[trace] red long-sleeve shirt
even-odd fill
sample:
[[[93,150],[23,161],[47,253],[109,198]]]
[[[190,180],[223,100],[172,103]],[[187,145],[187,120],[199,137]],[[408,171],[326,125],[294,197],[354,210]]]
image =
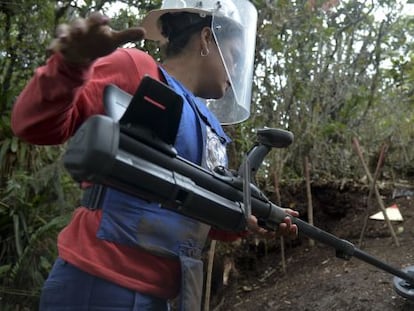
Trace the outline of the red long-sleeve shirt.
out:
[[[137,49],[119,49],[108,56],[99,59],[90,66],[76,66],[66,63],[60,54],[53,55],[44,66],[38,68],[33,77],[16,101],[12,114],[12,128],[15,134],[26,141],[34,144],[49,145],[64,143],[89,116],[103,113],[103,88],[111,82],[132,95],[142,78],[146,73],[160,80],[160,73],[151,56]],[[178,292],[180,281],[180,266],[178,260],[162,258],[139,249],[109,242],[96,237],[102,214],[100,210],[92,211],[82,207],[76,209],[69,225],[58,235],[58,249],[60,257],[87,272],[131,289],[164,298],[174,298]],[[210,237],[216,239],[230,241],[237,239],[239,235],[234,233],[211,230]]]

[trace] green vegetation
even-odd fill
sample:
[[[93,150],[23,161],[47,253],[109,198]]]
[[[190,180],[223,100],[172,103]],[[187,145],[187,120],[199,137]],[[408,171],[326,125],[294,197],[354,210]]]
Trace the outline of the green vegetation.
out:
[[[413,17],[403,15],[400,5],[393,0],[356,1],[255,0],[259,15],[255,76],[251,119],[243,124],[226,128],[235,141],[231,153],[232,167],[237,167],[243,154],[253,143],[255,129],[267,126],[287,129],[295,133],[295,142],[289,148],[273,152],[266,158],[266,164],[258,176],[267,186],[273,183],[273,171],[288,180],[303,179],[303,161],[306,156],[312,163],[312,179],[360,178],[363,174],[358,159],[352,148],[352,137],[359,137],[366,156],[375,162],[381,145],[386,142],[389,146],[384,171],[392,178],[406,178],[413,169],[414,76],[412,47]],[[136,25],[146,11],[159,6],[160,1],[138,0],[132,1],[56,1],[46,0],[8,1],[0,0],[0,260],[0,310],[35,310],[40,289],[56,255],[56,235],[67,222],[81,195],[78,188],[64,170],[60,160],[64,146],[32,146],[14,137],[10,127],[10,114],[14,101],[36,68],[47,59],[47,46],[53,36],[56,25],[95,10],[106,12],[113,2],[126,4],[130,9],[119,9],[113,18],[113,27],[118,28]],[[138,43],[138,47],[157,53],[155,47],[149,43]]]

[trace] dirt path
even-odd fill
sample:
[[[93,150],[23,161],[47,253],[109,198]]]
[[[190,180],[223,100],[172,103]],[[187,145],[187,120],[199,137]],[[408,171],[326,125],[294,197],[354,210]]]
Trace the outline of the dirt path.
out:
[[[349,261],[345,261],[336,257],[334,249],[318,243],[310,249],[307,238],[301,236],[299,245],[286,248],[287,268],[286,274],[282,273],[280,262],[280,251],[276,250],[257,260],[254,265],[247,268],[239,265],[239,276],[231,282],[224,292],[224,297],[214,310],[239,310],[247,311],[251,310],[316,311],[324,311],[328,310],[343,311],[351,310],[356,311],[370,310],[381,311],[403,311],[414,310],[414,302],[401,297],[393,290],[393,275],[390,274],[354,257]],[[403,222],[393,223],[394,231],[399,232],[398,239],[401,244],[398,248],[390,236],[388,227],[381,221],[370,220],[361,250],[399,269],[408,266],[414,266],[414,198],[406,197],[396,201],[404,218]],[[348,212],[346,217],[335,221],[335,226],[329,225],[335,232],[330,232],[357,245],[362,226],[363,215],[359,212],[352,213]]]

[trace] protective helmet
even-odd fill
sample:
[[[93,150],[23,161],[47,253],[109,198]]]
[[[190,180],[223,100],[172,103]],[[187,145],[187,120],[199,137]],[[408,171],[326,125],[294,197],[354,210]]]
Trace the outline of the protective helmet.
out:
[[[212,20],[211,28],[230,82],[231,86],[223,98],[219,99],[205,99],[206,103],[222,124],[233,124],[241,122],[247,119],[250,114],[250,107],[256,34],[257,20],[257,11],[251,2],[247,0],[164,0],[160,9],[151,11],[148,14],[142,21],[142,25],[146,30],[146,38],[150,40],[159,41],[164,44],[167,40],[161,33],[159,20],[162,15],[167,13],[182,12],[187,12],[199,14],[201,16],[212,15]],[[238,53],[230,52],[226,50],[228,39],[237,40]]]

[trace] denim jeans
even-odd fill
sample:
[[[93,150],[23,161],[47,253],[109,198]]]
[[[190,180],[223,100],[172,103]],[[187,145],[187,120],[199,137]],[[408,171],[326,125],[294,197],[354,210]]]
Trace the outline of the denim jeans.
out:
[[[167,300],[136,292],[107,281],[84,272],[63,260],[58,257],[43,287],[40,302],[40,311],[123,311],[169,311],[169,306]]]

